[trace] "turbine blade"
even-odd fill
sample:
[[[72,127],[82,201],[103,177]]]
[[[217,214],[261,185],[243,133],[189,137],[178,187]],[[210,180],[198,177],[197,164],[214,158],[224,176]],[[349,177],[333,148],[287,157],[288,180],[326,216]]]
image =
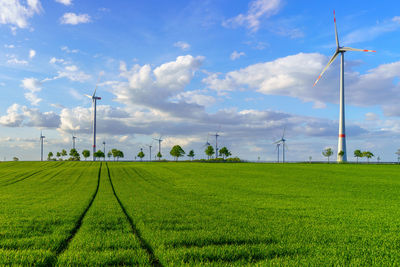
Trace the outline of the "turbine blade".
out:
[[[335,14],[335,10],[333,11],[334,15],[334,18],[335,32],[336,43],[338,48],[339,48],[339,43],[337,30],[336,19]]]
[[[281,140],[283,140],[285,135],[286,126],[285,125],[283,132]]]
[[[341,50],[348,51],[354,51],[369,52],[377,52],[374,50],[358,49],[356,48],[346,47],[342,47]]]
[[[91,99],[92,99],[92,96],[91,96],[87,94],[83,94],[86,96]]]
[[[313,87],[317,84],[319,80],[322,76],[323,74],[328,68],[336,58],[339,54],[340,53],[336,51],[334,55],[331,58],[328,63],[325,67],[321,73],[318,77],[313,86]]]
[[[98,85],[100,81],[100,79],[103,73],[101,72],[100,71],[98,78],[95,89],[93,94],[93,98],[96,94],[96,90],[97,92]]]

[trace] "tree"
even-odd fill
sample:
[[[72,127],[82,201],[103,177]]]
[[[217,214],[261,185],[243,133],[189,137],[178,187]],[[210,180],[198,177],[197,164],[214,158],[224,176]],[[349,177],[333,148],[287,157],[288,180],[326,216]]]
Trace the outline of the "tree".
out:
[[[124,153],[123,152],[119,150],[114,148],[114,149],[111,150],[112,155],[114,158],[114,162],[116,157],[118,162],[119,158],[123,158],[124,157]]]
[[[80,155],[76,149],[71,149],[69,154],[70,156],[69,160],[76,161],[80,161]]]
[[[58,152],[56,154],[57,159],[60,160],[61,154],[62,153]]]
[[[357,159],[357,163],[358,163],[358,159],[361,157],[363,157],[363,152],[362,154],[361,150],[358,149],[354,151],[354,157],[358,158]]]
[[[67,156],[67,152],[64,148],[61,152],[61,156],[63,157]]]
[[[173,147],[170,152],[170,155],[174,157],[175,159],[176,162],[180,156],[181,158],[185,153],[185,151],[180,147],[182,146],[177,145],[173,146]]]
[[[195,155],[193,150],[190,150],[188,154],[186,155],[190,158],[191,158],[192,161]]]
[[[381,158],[380,157],[379,155],[377,158],[378,163],[380,163]]]
[[[162,154],[159,152],[158,151],[157,156],[157,157],[159,161],[162,157]]]
[[[108,159],[110,160],[111,156],[112,158],[112,153],[110,150],[107,154]]]
[[[224,159],[230,156],[231,154],[231,153],[226,147],[222,147],[219,151],[219,155],[223,157]]]
[[[19,158],[14,156],[13,159],[13,161],[19,161]]]
[[[94,153],[94,156],[97,158],[105,158],[105,155],[103,151],[99,150],[98,151]]]
[[[90,151],[88,150],[84,150],[83,149],[82,154],[85,159],[86,160],[89,156],[90,158]]]
[[[48,155],[47,160],[50,160],[48,161],[52,160],[53,154],[53,152],[49,152]]]
[[[137,157],[139,157],[142,162],[143,157],[145,157],[145,155],[143,151],[142,150],[138,153]]]
[[[214,149],[210,144],[205,150],[205,154],[209,157],[207,158],[209,159],[215,154]]]
[[[374,154],[372,152],[368,151],[361,152],[363,153],[363,157],[364,155],[367,159],[368,163],[369,163],[370,158],[374,157]]]
[[[330,161],[330,156],[334,155],[333,154],[333,152],[332,148],[326,148],[322,153],[324,156],[328,158],[328,164]]]

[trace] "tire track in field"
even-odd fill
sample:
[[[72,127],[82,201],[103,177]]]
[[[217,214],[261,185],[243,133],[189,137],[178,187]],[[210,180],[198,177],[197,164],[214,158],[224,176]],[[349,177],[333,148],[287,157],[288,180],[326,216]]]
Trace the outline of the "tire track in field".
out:
[[[124,206],[118,196],[113,185],[111,176],[110,172],[107,161],[106,164],[108,175],[109,181],[111,185],[112,190],[115,197],[127,219],[131,227],[132,233],[138,238],[141,248],[145,250],[149,256],[150,257],[151,265],[154,266],[163,266],[155,255],[153,249],[142,236],[139,229],[136,226],[132,219],[127,212]]]
[[[0,185],[1,186],[6,186],[14,184],[25,180],[35,175],[45,171],[49,169],[48,167],[35,172],[31,173],[27,175],[21,175],[23,176],[18,178],[20,179],[5,182],[1,184]],[[56,164],[49,168],[53,169],[57,167],[63,163],[59,163],[61,164]]]
[[[97,186],[95,191],[88,205],[80,216],[74,228],[72,229],[68,238],[63,241],[55,252],[55,263],[57,262],[57,258],[67,249],[69,244],[72,240],[80,228],[82,224],[82,222],[86,214],[92,205],[97,195],[99,189],[101,173],[102,162],[100,162],[100,169],[99,167]]]

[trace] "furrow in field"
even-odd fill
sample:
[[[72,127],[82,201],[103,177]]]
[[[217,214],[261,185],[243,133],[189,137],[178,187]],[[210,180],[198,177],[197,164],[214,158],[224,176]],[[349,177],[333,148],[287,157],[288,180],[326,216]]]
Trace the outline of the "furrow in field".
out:
[[[97,186],[95,191],[88,205],[83,212],[76,223],[74,228],[71,230],[70,234],[67,239],[64,240],[57,249],[56,252],[56,256],[58,256],[65,251],[68,246],[68,245],[74,237],[81,226],[84,218],[86,214],[92,205],[96,197],[99,190],[100,183],[101,171],[102,163],[100,163],[100,166],[98,174]]]
[[[81,226],[74,237],[69,244],[67,249],[58,257],[56,265],[61,266],[115,266],[142,265],[146,266],[150,265],[150,258],[147,252],[142,247],[139,239],[132,233],[130,225],[117,200],[112,189],[111,181],[108,177],[107,167],[103,164],[100,181],[101,180],[97,196],[82,222]]]
[[[91,163],[83,163],[77,164],[70,162],[64,162],[60,165],[56,164],[20,162],[0,167],[0,173],[14,170],[33,171],[39,169],[47,170],[21,182],[4,187],[0,187],[0,266],[8,265],[37,266],[46,266],[54,264],[56,257],[56,253],[71,235],[71,231],[75,228],[77,222],[88,205],[97,185],[98,165]],[[56,169],[50,167],[54,165],[58,165]]]
[[[130,225],[132,232],[138,239],[142,248],[146,251],[150,258],[151,264],[153,266],[163,266],[155,255],[153,249],[148,243],[142,236],[140,230],[137,228],[132,219],[127,212],[126,209],[119,198],[115,190],[108,165],[108,163],[106,163],[108,176],[109,180],[112,190],[113,194],[124,214],[126,218]]]

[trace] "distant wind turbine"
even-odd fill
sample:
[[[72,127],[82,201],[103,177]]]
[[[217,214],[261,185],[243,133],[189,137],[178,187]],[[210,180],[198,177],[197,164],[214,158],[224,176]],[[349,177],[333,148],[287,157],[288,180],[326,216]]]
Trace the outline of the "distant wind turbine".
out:
[[[147,145],[149,148],[149,160],[151,163],[152,159],[151,156],[151,152],[153,141],[151,144]]]
[[[153,139],[157,141],[158,141],[159,147],[159,151],[158,151],[161,155],[161,142],[164,141],[160,138],[162,137],[161,135],[158,139],[154,138]]]
[[[100,74],[95,88],[94,92],[92,96],[86,94],[86,96],[92,99],[93,113],[93,161],[97,160],[96,159],[95,155],[96,149],[96,112],[97,100],[101,100],[101,97],[96,96],[96,92],[98,87],[98,84],[100,80],[101,74]]]
[[[278,155],[278,164],[279,162],[279,148],[282,143],[282,161],[284,164],[285,160],[285,153],[286,145],[285,132],[286,126],[283,131],[282,137],[280,139],[273,143],[277,145]]]
[[[329,61],[321,73],[318,77],[313,86],[315,86],[323,74],[334,61],[339,54],[341,55],[340,81],[340,107],[339,128],[338,145],[338,149],[337,162],[346,162],[347,160],[345,132],[345,106],[344,102],[345,98],[344,93],[344,53],[348,51],[374,52],[377,52],[373,50],[359,49],[347,47],[341,47],[339,44],[335,14],[334,10],[334,15],[335,35],[337,48],[334,54]],[[339,154],[342,150],[344,154]]]
[[[43,161],[43,146],[45,135],[44,137],[41,130],[40,136],[41,150],[41,161]]]

